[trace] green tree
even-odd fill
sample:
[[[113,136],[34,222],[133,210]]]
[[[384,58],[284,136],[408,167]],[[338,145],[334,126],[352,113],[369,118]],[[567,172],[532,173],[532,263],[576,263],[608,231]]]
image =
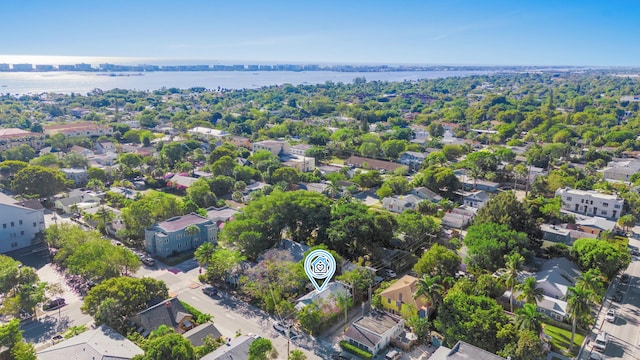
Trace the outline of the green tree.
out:
[[[21,170],[16,174],[12,183],[13,190],[17,193],[29,195],[36,195],[43,197],[54,195],[64,190],[66,185],[66,179],[65,174],[58,170],[37,166],[30,166]]]
[[[505,256],[512,253],[525,254],[528,241],[526,234],[517,232],[511,229],[507,226],[493,223],[481,223],[468,228],[466,237],[464,241],[468,248],[469,260],[470,265],[492,272],[505,265]]]
[[[93,287],[84,298],[84,303],[81,310],[93,316],[97,324],[105,323],[120,332],[126,332],[127,328],[126,319],[130,316],[135,314],[147,308],[152,300],[158,301],[158,299],[164,300],[168,298],[168,290],[166,284],[161,281],[149,278],[115,277],[117,278],[108,279]],[[112,308],[107,310],[108,304]],[[106,303],[108,299],[112,303]]]
[[[516,316],[514,324],[518,330],[523,331],[532,331],[538,335],[542,330],[542,321],[543,315],[537,311],[537,306],[533,304],[529,303],[525,303],[522,308],[516,309]]]
[[[430,276],[426,274],[421,277],[416,284],[416,289],[413,295],[414,299],[417,299],[421,297],[425,298],[427,303],[435,307],[442,302],[442,297],[444,290],[444,286],[440,283],[441,279],[440,275]],[[427,305],[426,316],[428,317],[430,312],[429,309],[429,305]]]
[[[292,350],[289,355],[288,360],[306,360],[307,358],[305,354],[300,350],[298,349],[294,349],[296,350]]]
[[[501,345],[496,334],[510,321],[501,306],[493,299],[483,296],[469,295],[459,291],[449,291],[442,305],[439,309],[435,324],[439,332],[444,335],[447,346],[451,346],[459,340],[463,340],[469,343],[494,353],[501,349]]]
[[[221,247],[217,247],[212,253],[209,264],[207,268],[207,277],[210,279],[220,279],[224,280],[232,271],[238,267],[240,263],[247,259],[237,250],[229,249]]]
[[[516,199],[514,191],[507,191],[498,194],[487,202],[477,213],[474,219],[474,224],[494,223],[507,225],[513,230],[527,234],[528,238],[533,241],[541,238],[541,232],[539,227],[536,222],[535,216],[533,216],[532,209]]]
[[[215,248],[213,244],[209,242],[205,242],[198,247],[194,253],[194,257],[200,266],[207,268],[211,260],[211,258],[215,250]]]
[[[426,251],[425,251],[413,268],[416,273],[421,276],[425,274],[432,275],[438,275],[442,277],[454,276],[459,269],[461,262],[461,258],[454,252],[439,244],[434,244]]]
[[[513,253],[509,255],[505,255],[506,262],[505,263],[505,267],[504,278],[506,286],[510,289],[510,310],[513,314],[513,300],[515,295],[514,293],[516,288],[519,284],[519,274],[522,268],[524,261],[524,257],[517,253]]]
[[[432,165],[414,175],[413,184],[415,186],[424,186],[437,193],[439,193],[447,197],[452,198],[454,194],[460,187],[460,183],[458,179],[451,168],[439,166],[434,166]]]
[[[62,158],[62,163],[64,167],[71,168],[87,168],[88,166],[88,160],[82,155],[74,152],[70,152]]]
[[[88,168],[88,177],[89,181],[93,179],[95,179],[99,180],[103,182],[107,180],[107,178],[106,171],[102,169],[93,167]]]
[[[165,164],[171,169],[177,162],[182,161],[185,154],[184,144],[179,142],[171,142],[173,143],[164,144],[160,151],[160,155],[161,161]]]
[[[270,340],[264,338],[260,338],[253,341],[249,347],[249,360],[267,360],[270,356],[274,349],[272,344]]]
[[[569,352],[573,352],[573,349],[577,320],[590,313],[590,303],[589,301],[593,296],[590,290],[585,289],[583,286],[576,286],[574,287],[569,287],[567,294],[567,312],[572,322],[572,331]]]
[[[178,360],[195,360],[196,358],[194,349],[190,342],[181,335],[172,331],[166,334],[149,339],[145,344],[145,351],[144,360],[163,360],[167,359]]]
[[[617,245],[609,242],[596,239],[584,238],[575,241],[572,250],[577,262],[585,272],[589,269],[596,268],[609,280],[614,278],[618,273],[629,265],[631,258],[626,246]]]
[[[300,325],[301,329],[311,334],[318,334],[322,328],[323,317],[322,312],[319,306],[315,301],[313,303],[305,306],[297,313],[296,318]]]
[[[633,214],[627,214],[622,216],[618,219],[617,224],[623,228],[625,232],[631,227],[635,226],[636,222],[636,220]]]
[[[23,332],[20,328],[20,322],[17,318],[10,321],[0,326],[0,347],[6,347],[7,351],[2,353],[4,357],[5,355],[7,360],[37,360],[36,353],[34,345],[23,341]]]
[[[199,178],[188,187],[186,191],[188,197],[196,203],[199,207],[206,208],[215,205],[217,201],[217,197],[211,190],[208,182],[203,178]]]
[[[524,300],[527,304],[537,305],[537,303],[543,299],[544,294],[542,289],[537,287],[539,286],[535,277],[530,276],[526,277],[522,283],[516,286],[516,288],[520,293],[517,298],[519,300]]]
[[[141,156],[135,153],[123,153],[118,156],[118,163],[127,167],[131,169],[138,168],[141,164],[142,166],[142,160],[143,160]]]
[[[104,183],[100,180],[96,178],[92,178],[88,180],[88,182],[86,186],[91,189],[95,192],[99,191],[100,190],[104,190],[105,188]]]
[[[351,180],[353,182],[362,188],[369,189],[379,186],[383,183],[382,177],[379,171],[375,170],[370,170],[365,172],[363,171],[357,171]]]
[[[195,248],[194,243],[194,239],[193,239],[195,235],[199,234],[201,230],[200,229],[197,225],[192,224],[192,225],[187,226],[187,228],[185,228],[185,234],[186,236],[190,236],[191,247],[192,249]]]
[[[235,168],[237,164],[233,158],[229,156],[223,156],[211,165],[211,170],[214,176],[232,176]]]
[[[404,140],[388,140],[382,143],[381,147],[387,157],[393,160],[397,159],[401,153],[403,153],[406,149],[407,142]]]
[[[398,232],[404,234],[404,242],[407,244],[418,244],[421,246],[425,246],[434,241],[441,230],[440,225],[436,223],[433,217],[429,216],[425,216],[412,210],[408,210],[403,212],[397,216]]]

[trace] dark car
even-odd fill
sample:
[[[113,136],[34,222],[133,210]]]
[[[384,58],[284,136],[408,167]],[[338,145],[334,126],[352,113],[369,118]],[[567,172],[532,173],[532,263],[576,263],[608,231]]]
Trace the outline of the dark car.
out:
[[[617,291],[614,295],[612,299],[616,302],[621,302],[623,298],[623,293],[621,291]]]
[[[43,305],[43,310],[45,311],[57,309],[65,305],[66,303],[64,298],[59,297],[57,298],[53,298]]]
[[[219,295],[218,294],[218,292],[216,288],[209,286],[202,288],[202,292],[207,295],[211,297]]]
[[[64,340],[64,337],[62,335],[58,334],[57,334],[53,336],[52,339],[53,344],[56,344]]]
[[[622,284],[627,284],[629,281],[629,275],[625,273],[621,275],[620,280]]]

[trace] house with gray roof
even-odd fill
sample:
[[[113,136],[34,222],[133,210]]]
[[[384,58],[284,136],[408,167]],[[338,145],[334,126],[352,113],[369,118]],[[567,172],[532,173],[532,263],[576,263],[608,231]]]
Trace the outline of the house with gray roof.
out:
[[[205,242],[217,244],[217,238],[218,226],[210,219],[194,213],[185,215],[174,217],[162,222],[154,224],[149,228],[145,230],[145,249],[150,255],[166,257],[184,251],[195,249]],[[186,229],[193,225],[200,230],[195,234],[188,234]]]
[[[409,195],[400,196],[396,196],[386,197],[382,199],[382,203],[383,207],[389,211],[399,213],[409,209],[414,210],[416,209],[417,205],[422,199],[414,195],[409,194]]]
[[[221,346],[214,351],[201,358],[201,360],[230,360],[249,359],[249,348],[253,341],[260,337],[253,335],[241,335],[241,336],[234,338],[224,346]]]
[[[479,209],[481,208],[489,201],[490,197],[484,190],[472,191],[474,192],[463,193],[463,205],[468,206],[472,208]]]
[[[346,286],[341,283],[335,281],[330,283],[320,292],[314,289],[314,290],[310,292],[296,300],[295,308],[299,311],[304,307],[318,301],[335,301],[338,295],[346,295],[347,297],[351,296],[349,291]]]
[[[153,331],[164,325],[178,333],[182,334],[196,327],[192,320],[192,314],[190,314],[178,299],[175,297],[170,299],[163,301],[140,312],[132,317],[131,320],[136,326],[137,330],[142,336],[147,337]]]
[[[438,203],[439,202],[444,198],[428,188],[424,187],[417,187],[411,190],[410,189],[410,194],[412,194],[418,197],[423,200],[428,200],[434,203]]]
[[[376,355],[379,351],[383,349],[395,338],[403,332],[404,328],[404,320],[397,316],[385,312],[374,310],[365,316],[358,319],[351,324],[344,333],[344,340],[361,349]]]
[[[431,355],[430,360],[506,360],[506,359],[495,354],[489,352],[476,346],[472,345],[461,340],[459,340],[451,349],[444,346],[441,346]]]
[[[97,328],[89,330],[38,352],[37,355],[38,360],[57,360],[61,359],[86,360],[124,360],[131,359],[137,355],[144,355],[144,351],[131,341],[108,326],[104,324]]]
[[[200,346],[204,345],[206,337],[213,339],[218,339],[222,337],[222,335],[219,330],[215,327],[213,323],[208,322],[200,325],[187,331],[183,333],[183,337],[189,340],[193,347]]]

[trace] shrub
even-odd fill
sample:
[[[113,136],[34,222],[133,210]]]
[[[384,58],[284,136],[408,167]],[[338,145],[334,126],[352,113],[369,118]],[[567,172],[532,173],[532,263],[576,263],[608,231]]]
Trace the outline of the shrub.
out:
[[[368,360],[373,358],[372,354],[353,345],[343,340],[344,341],[340,341],[340,346],[342,349],[355,355],[362,359]]]
[[[207,322],[212,320],[213,319],[212,315],[204,313],[196,309],[192,306],[182,301],[181,302],[181,303],[185,308],[193,317],[194,322],[195,322],[199,325]]]

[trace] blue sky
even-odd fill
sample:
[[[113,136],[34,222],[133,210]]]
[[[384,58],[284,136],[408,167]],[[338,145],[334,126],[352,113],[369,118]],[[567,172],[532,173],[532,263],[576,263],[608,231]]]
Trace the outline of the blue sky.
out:
[[[191,59],[204,59],[222,62],[233,60],[265,62],[329,63],[446,64],[513,65],[585,65],[640,66],[640,46],[638,22],[640,15],[640,1],[614,0],[590,1],[559,0],[547,1],[512,0],[508,1],[444,0],[351,1],[315,0],[280,1],[212,0],[111,0],[105,1],[83,0],[17,0],[4,1],[0,9],[0,63],[3,55],[40,55]]]

